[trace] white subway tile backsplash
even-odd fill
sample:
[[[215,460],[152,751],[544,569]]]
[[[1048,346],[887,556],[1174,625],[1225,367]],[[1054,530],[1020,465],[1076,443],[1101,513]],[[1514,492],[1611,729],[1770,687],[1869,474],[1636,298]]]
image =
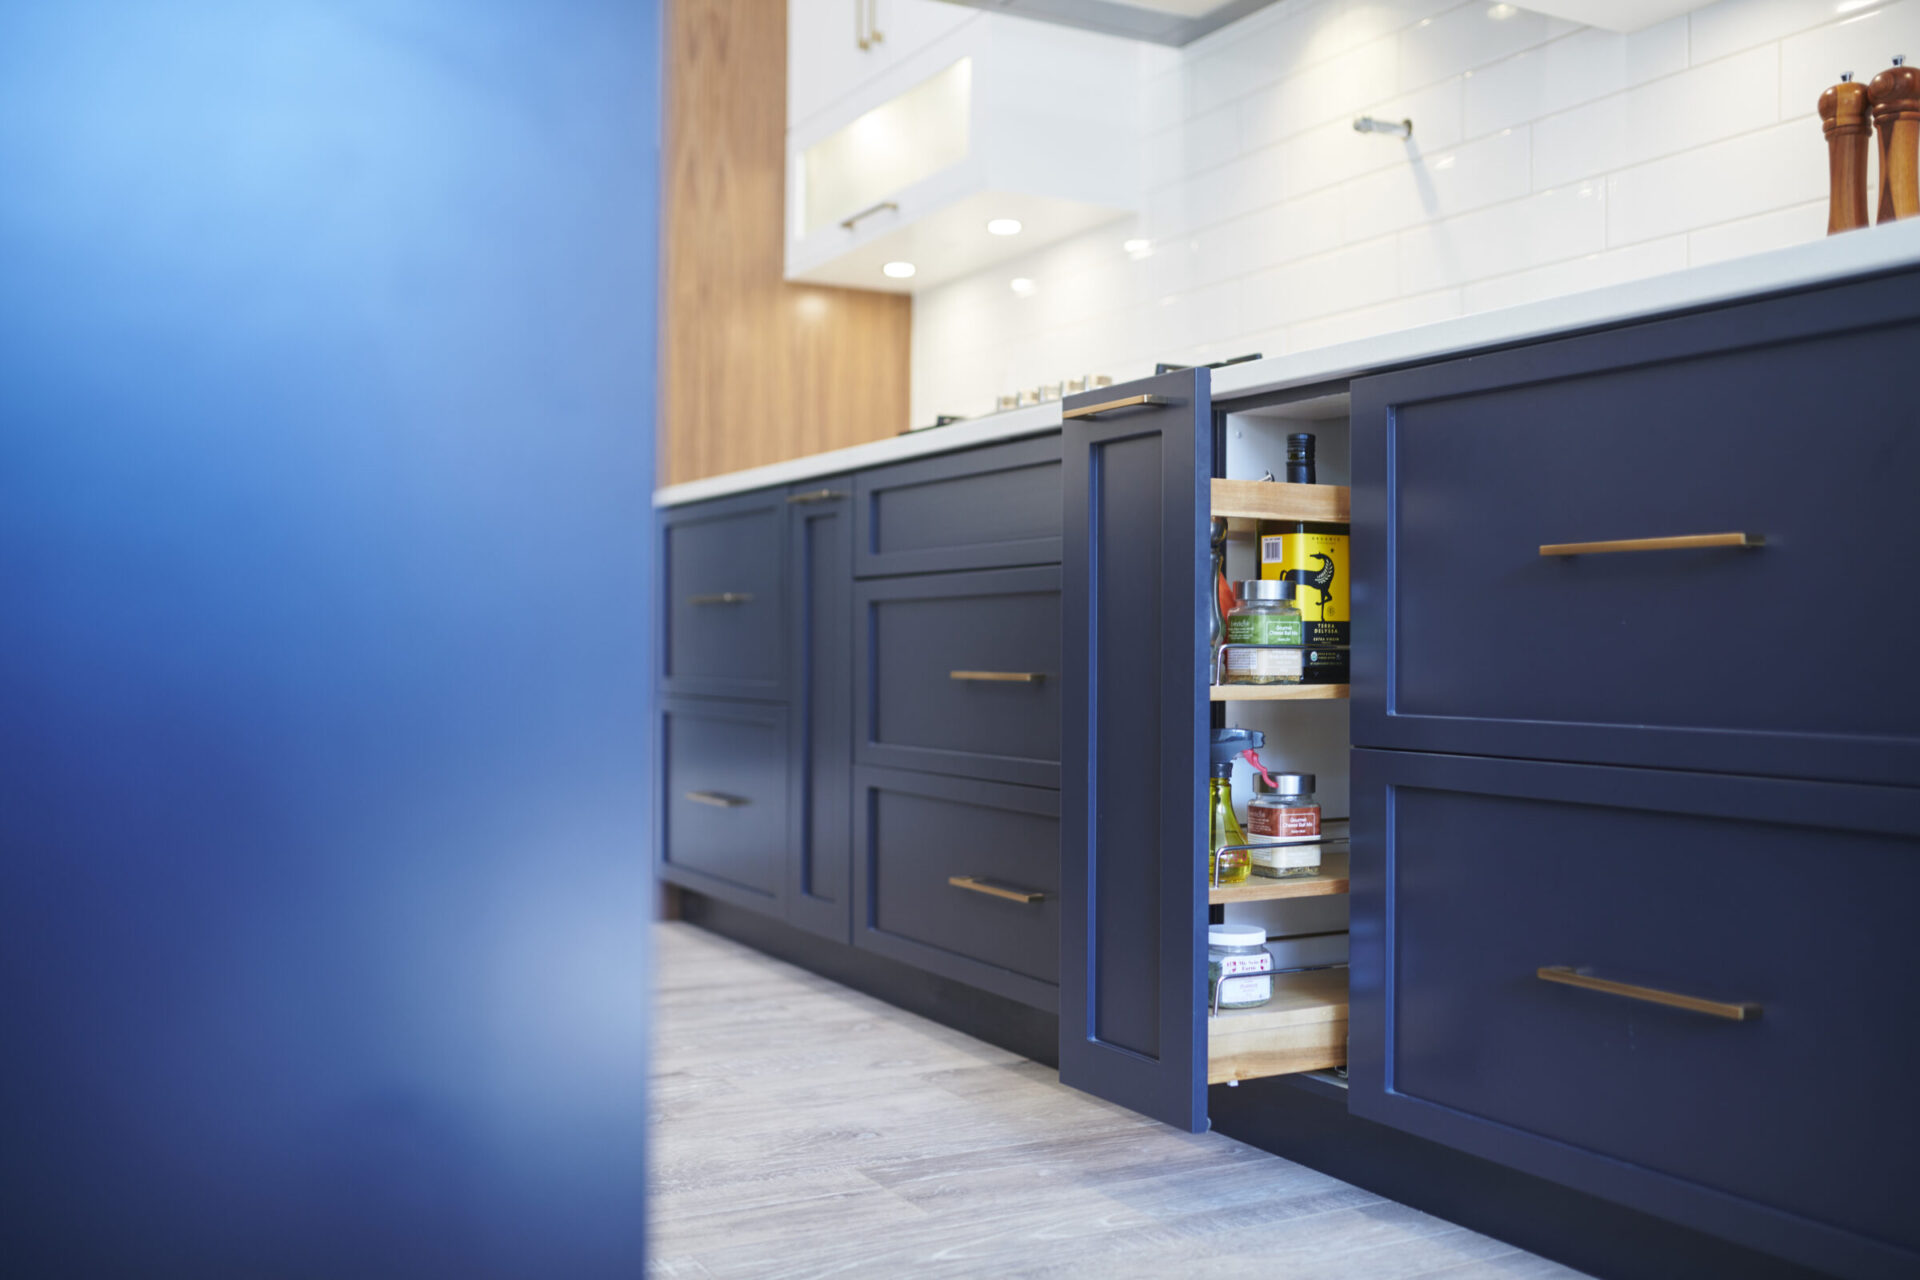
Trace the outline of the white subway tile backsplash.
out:
[[[1828,219],[1828,201],[1822,198],[1748,218],[1707,227],[1689,233],[1689,265],[1696,266],[1807,242],[1825,236]]]
[[[1779,119],[1777,53],[1770,45],[1683,72],[1535,122],[1534,183],[1542,189],[1614,170],[1769,125]]]
[[[1818,118],[1791,122],[1618,172],[1607,178],[1610,206],[1609,245],[1621,245],[1695,229],[1824,197],[1828,187],[1825,144]]]
[[[1291,326],[1286,333],[1288,350],[1302,350],[1370,337],[1456,317],[1465,313],[1461,290],[1444,290],[1363,308]]]
[[[1529,190],[1529,139],[1527,129],[1509,130],[1389,168],[1342,185],[1339,191],[1347,206],[1342,225],[1342,240],[1366,240],[1411,226],[1526,195]]]
[[[1519,55],[1475,73],[1466,83],[1466,129],[1469,137],[1524,123],[1684,70],[1688,64],[1687,19],[1682,16],[1628,35],[1588,28]]]
[[[1415,88],[1495,63],[1580,28],[1577,24],[1540,15],[1510,4],[1470,3],[1418,23],[1400,33],[1400,83],[1403,89]]]
[[[1140,213],[914,297],[912,420],[989,411],[995,394],[1091,371],[1125,379],[1149,373],[1155,360],[1210,361],[1255,351],[1275,355],[1779,247],[1825,233],[1826,157],[1813,99],[1844,69],[1867,79],[1899,52],[1920,58],[1920,0],[1873,0],[1842,15],[1837,0],[1725,0],[1627,36],[1582,27],[1488,0],[1282,0],[1181,50],[1142,47]],[[1352,132],[1358,114],[1415,120],[1411,141]],[[1010,291],[1015,276],[1036,282],[1031,297]]]
[[[1628,247],[1589,254],[1582,257],[1480,281],[1467,286],[1465,293],[1466,311],[1476,312],[1511,306],[1670,272],[1689,266],[1687,236],[1675,236]]]
[[[1707,62],[1836,20],[1842,0],[1725,0],[1689,14],[1692,61],[1697,64]],[[1877,0],[1866,0],[1862,8],[1873,8]]]
[[[1398,40],[1390,36],[1309,67],[1249,97],[1243,105],[1243,131],[1250,147],[1264,146],[1287,139],[1314,126],[1343,118],[1349,120],[1367,104],[1387,99],[1397,92]]]
[[[1920,2],[1905,0],[1876,9],[1863,11],[1841,21],[1792,36],[1780,42],[1781,118],[1817,117],[1817,102],[1823,91],[1847,71],[1864,83],[1890,66],[1894,55],[1907,55],[1910,60],[1920,60]]]
[[[1398,243],[1402,290],[1415,294],[1600,251],[1606,247],[1607,201],[1605,183],[1595,182],[1562,188],[1443,221],[1431,223],[1401,233]]]

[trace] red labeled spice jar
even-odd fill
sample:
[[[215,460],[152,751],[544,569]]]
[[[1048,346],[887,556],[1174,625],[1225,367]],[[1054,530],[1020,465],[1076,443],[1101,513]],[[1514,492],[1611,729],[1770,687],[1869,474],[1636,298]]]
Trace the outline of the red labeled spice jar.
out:
[[[1316,775],[1301,773],[1274,773],[1266,775],[1256,774],[1253,781],[1255,794],[1248,807],[1247,836],[1250,843],[1307,843],[1321,839],[1321,810],[1315,795]]]

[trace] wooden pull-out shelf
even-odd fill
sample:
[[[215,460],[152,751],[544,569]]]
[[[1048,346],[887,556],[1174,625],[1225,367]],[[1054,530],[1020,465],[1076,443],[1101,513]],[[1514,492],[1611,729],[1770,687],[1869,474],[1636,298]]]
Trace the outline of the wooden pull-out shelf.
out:
[[[1209,890],[1209,902],[1213,905],[1345,894],[1349,892],[1349,853],[1343,850],[1323,854],[1321,869],[1316,876],[1279,879],[1263,877],[1256,874],[1241,884],[1216,887]]]
[[[1225,1012],[1208,1019],[1208,1083],[1214,1084],[1325,1069],[1345,1064],[1348,1022],[1348,972],[1347,968],[1275,975],[1273,1001],[1258,1009]]]
[[[1211,496],[1212,516],[1228,518],[1231,533],[1254,533],[1259,519],[1346,524],[1350,522],[1350,490],[1347,486],[1261,481],[1213,479]]]
[[[1350,698],[1350,686],[1346,684],[1283,684],[1279,685],[1211,685],[1210,700],[1217,702],[1246,701],[1281,701],[1346,699]]]

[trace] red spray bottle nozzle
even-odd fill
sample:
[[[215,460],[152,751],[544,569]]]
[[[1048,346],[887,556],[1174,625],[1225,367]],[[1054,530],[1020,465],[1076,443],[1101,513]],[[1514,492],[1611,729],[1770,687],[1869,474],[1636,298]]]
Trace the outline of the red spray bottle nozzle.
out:
[[[1259,758],[1256,751],[1250,749],[1240,752],[1241,756],[1254,770],[1258,772],[1270,788],[1277,790],[1277,784]]]

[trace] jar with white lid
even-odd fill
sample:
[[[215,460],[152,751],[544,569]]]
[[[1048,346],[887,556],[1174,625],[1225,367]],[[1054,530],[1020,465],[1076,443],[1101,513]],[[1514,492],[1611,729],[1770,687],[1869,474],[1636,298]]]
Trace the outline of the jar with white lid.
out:
[[[1233,1010],[1259,1007],[1271,1002],[1273,958],[1266,946],[1266,930],[1261,925],[1211,925],[1208,932],[1209,1010]]]

